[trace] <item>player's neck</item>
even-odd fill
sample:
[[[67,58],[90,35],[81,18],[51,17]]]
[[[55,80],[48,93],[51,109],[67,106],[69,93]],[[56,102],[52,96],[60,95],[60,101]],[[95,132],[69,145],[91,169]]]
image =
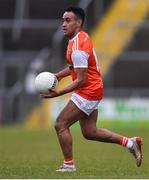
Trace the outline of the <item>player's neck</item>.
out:
[[[69,39],[73,39],[82,29],[80,28],[78,29],[76,29],[76,30],[73,34],[69,36]]]

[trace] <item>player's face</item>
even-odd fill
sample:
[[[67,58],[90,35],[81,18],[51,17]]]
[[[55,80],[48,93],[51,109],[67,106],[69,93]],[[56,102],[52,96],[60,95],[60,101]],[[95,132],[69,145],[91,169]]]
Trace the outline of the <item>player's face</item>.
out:
[[[62,23],[63,31],[64,35],[71,37],[73,37],[78,31],[78,29],[79,31],[81,27],[81,23],[82,23],[80,19],[72,12],[65,12],[63,15],[63,25]]]

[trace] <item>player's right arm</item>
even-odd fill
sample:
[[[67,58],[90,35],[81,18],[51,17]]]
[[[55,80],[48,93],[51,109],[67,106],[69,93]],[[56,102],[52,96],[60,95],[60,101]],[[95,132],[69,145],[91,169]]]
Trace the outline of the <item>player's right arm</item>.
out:
[[[72,74],[71,73],[70,67],[67,67],[57,73],[54,73],[58,80],[59,81],[63,78],[68,76]]]
[[[75,68],[75,70],[77,77],[72,83],[65,87],[61,89],[57,90],[50,90],[49,93],[40,93],[41,98],[51,98],[60,96],[73,91],[81,87],[86,83],[88,79],[87,74],[87,68]]]

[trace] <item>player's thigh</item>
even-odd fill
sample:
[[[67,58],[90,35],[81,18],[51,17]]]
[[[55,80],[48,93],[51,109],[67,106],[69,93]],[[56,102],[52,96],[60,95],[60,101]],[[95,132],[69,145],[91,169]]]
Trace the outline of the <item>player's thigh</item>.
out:
[[[82,112],[70,99],[68,103],[69,104],[67,104],[58,116],[56,122],[56,123],[61,124],[68,127],[70,126],[77,121],[82,118],[83,118],[84,114],[84,112]]]
[[[83,134],[85,135],[86,134],[90,133],[96,129],[96,125],[98,114],[98,110],[94,110],[89,116],[85,115],[87,116],[83,117],[79,120],[81,129]]]

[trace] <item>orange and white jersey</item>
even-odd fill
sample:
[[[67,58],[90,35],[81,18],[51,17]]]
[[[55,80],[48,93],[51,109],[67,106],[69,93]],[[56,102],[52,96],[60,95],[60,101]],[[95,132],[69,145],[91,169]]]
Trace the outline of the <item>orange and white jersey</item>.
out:
[[[86,68],[88,69],[87,72],[88,79],[86,83],[81,87],[74,91],[74,92],[78,94],[84,98],[90,100],[98,100],[102,99],[103,93],[103,84],[99,68],[96,54],[91,40],[87,33],[83,31],[80,31],[75,37],[69,40],[67,48],[67,53],[66,55],[67,59],[72,66],[72,70],[71,73],[73,82],[76,78],[77,78],[74,69],[77,68]]]

